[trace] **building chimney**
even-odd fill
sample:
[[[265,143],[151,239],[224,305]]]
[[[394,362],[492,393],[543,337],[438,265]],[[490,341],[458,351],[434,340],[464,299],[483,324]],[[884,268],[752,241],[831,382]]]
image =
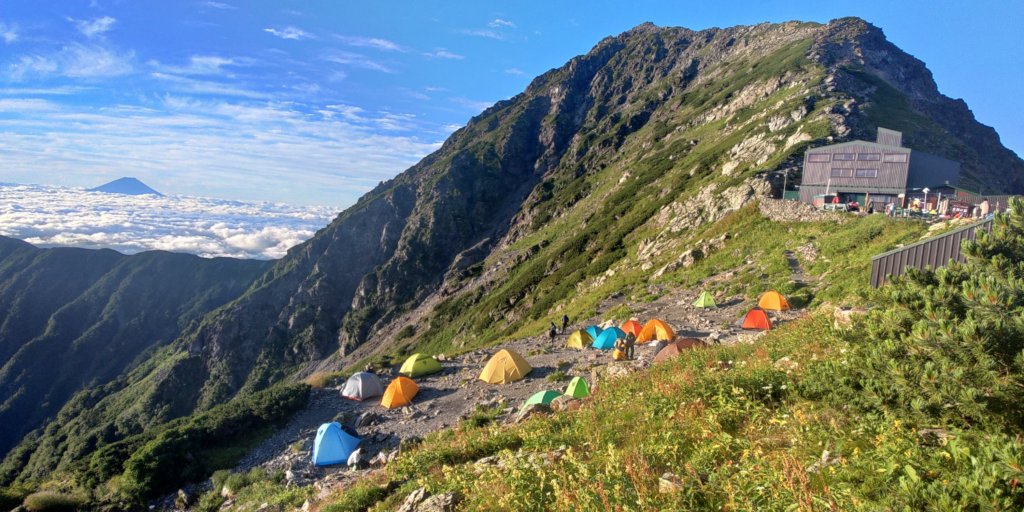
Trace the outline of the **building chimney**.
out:
[[[880,127],[878,127],[877,139],[877,143],[887,146],[898,147],[902,147],[902,133],[900,132]]]

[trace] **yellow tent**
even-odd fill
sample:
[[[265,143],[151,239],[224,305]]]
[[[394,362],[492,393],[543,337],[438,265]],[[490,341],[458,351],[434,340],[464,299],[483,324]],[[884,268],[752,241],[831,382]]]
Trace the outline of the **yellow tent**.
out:
[[[759,301],[758,306],[765,310],[775,310],[779,311],[791,309],[785,298],[775,291],[769,291],[762,295]]]
[[[671,340],[675,338],[675,333],[669,325],[662,321],[657,319],[652,319],[643,328],[636,341],[639,343],[655,340]]]
[[[574,348],[583,349],[587,346],[591,345],[594,341],[593,337],[586,331],[582,330],[577,330],[571,334],[565,346]]]
[[[417,385],[410,379],[403,376],[399,376],[390,383],[383,396],[381,405],[386,408],[400,407],[411,403],[411,399],[418,393],[419,389]]]
[[[509,349],[503,349],[493,356],[484,368],[480,376],[480,379],[490,384],[507,383],[513,382],[521,379],[533,369],[529,364],[521,355],[514,351]]]

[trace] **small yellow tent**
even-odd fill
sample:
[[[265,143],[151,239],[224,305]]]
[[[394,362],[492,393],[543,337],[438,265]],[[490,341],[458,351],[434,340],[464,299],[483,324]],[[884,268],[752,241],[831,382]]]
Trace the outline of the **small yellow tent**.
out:
[[[652,319],[643,328],[636,341],[639,343],[655,340],[671,340],[675,338],[675,333],[669,325],[662,321],[657,319]]]
[[[389,409],[410,404],[412,398],[419,392],[419,387],[410,379],[403,376],[399,376],[390,383],[383,396],[381,404],[384,407]]]
[[[776,291],[769,291],[762,295],[759,301],[758,306],[765,310],[774,310],[781,311],[790,309],[790,306],[784,297]]]
[[[526,360],[519,354],[513,350],[507,349],[503,349],[493,356],[484,368],[480,376],[480,379],[490,384],[507,383],[513,382],[521,379],[533,369]]]
[[[566,345],[568,347],[581,349],[592,344],[594,340],[592,336],[585,330],[577,330],[570,335]]]

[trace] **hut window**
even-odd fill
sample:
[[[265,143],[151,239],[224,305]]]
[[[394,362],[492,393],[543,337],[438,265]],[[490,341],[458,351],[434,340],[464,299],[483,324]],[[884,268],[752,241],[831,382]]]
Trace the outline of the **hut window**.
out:
[[[879,161],[881,154],[862,154],[857,154],[857,161]]]
[[[856,155],[851,153],[839,153],[835,154],[833,159],[837,161],[851,161],[856,159]]]
[[[873,178],[877,177],[877,169],[856,169],[856,178]]]
[[[826,153],[818,153],[816,154],[808,154],[808,162],[830,162],[830,154]]]
[[[895,154],[885,154],[883,158],[883,162],[891,162],[902,163],[907,162],[907,154],[899,153]]]
[[[831,177],[853,177],[853,169],[849,169],[833,168],[831,171]]]

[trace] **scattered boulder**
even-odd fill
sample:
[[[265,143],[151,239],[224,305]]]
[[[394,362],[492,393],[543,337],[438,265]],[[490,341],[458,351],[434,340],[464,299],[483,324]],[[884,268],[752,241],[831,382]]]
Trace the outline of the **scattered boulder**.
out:
[[[432,496],[426,499],[415,508],[415,512],[451,512],[455,511],[456,497],[454,493],[449,492]]]
[[[357,417],[353,423],[353,427],[357,429],[365,427],[370,425],[374,422],[376,418],[375,414],[370,412],[366,412]]]
[[[628,364],[616,363],[618,364],[609,364],[605,372],[605,376],[610,380],[627,377],[634,371],[633,366]]]
[[[834,325],[836,329],[848,328],[852,326],[853,316],[868,313],[868,309],[860,308],[838,307],[834,311]]]
[[[659,480],[659,492],[663,494],[667,494],[676,492],[682,489],[685,485],[683,479],[678,475],[672,473],[666,472],[661,477]]]
[[[195,500],[195,496],[193,494],[189,493],[182,489],[179,489],[177,493],[177,497],[175,501],[176,506],[180,509],[185,510],[191,507]]]
[[[946,446],[951,439],[956,439],[956,435],[949,434],[946,430],[938,428],[923,428],[917,431],[922,440],[922,444],[933,446]]]
[[[534,416],[546,416],[551,414],[552,410],[550,406],[546,404],[530,404],[525,407],[511,419],[513,423],[520,423]]]
[[[400,507],[396,509],[396,512],[416,512],[417,506],[425,500],[429,494],[425,487],[415,490],[407,496]]]
[[[579,409],[581,402],[579,399],[568,395],[561,395],[550,402],[550,407],[553,411],[558,412],[570,411]]]

